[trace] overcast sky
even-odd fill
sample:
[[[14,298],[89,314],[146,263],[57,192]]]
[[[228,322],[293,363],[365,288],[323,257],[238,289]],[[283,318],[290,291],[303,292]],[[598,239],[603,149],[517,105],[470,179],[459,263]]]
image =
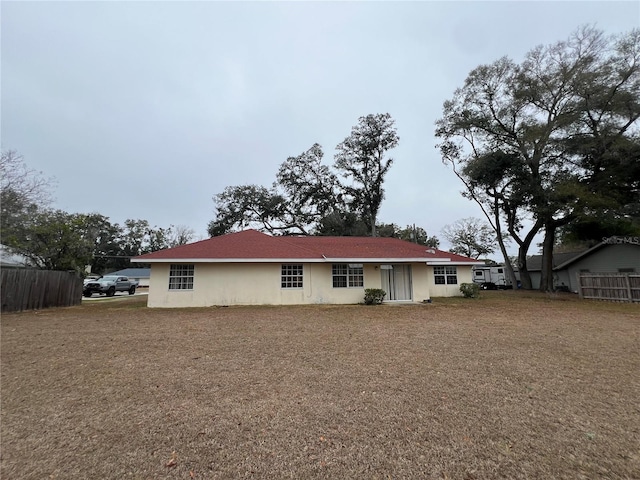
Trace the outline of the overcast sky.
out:
[[[271,185],[279,165],[290,156],[298,155],[317,142],[323,146],[326,164],[332,164],[335,148],[364,114],[389,112],[395,120],[401,144],[390,154],[396,160],[385,181],[386,196],[378,221],[406,226],[413,223],[440,237],[441,227],[463,217],[482,217],[478,206],[460,197],[461,183],[442,162],[435,145],[434,122],[442,115],[442,106],[475,66],[492,62],[506,55],[519,62],[532,47],[565,39],[579,26],[590,23],[612,35],[640,27],[640,2],[314,2],[1,2],[2,150],[17,150],[31,167],[57,179],[55,207],[71,213],[100,213],[121,224],[126,218],[145,219],[156,226],[187,225],[204,238],[208,222],[214,217],[213,195],[232,185],[253,184]]]

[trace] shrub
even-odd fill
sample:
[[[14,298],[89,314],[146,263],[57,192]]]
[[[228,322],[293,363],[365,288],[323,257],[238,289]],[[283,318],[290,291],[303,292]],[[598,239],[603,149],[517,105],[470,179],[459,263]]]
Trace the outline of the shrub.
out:
[[[381,304],[384,299],[386,292],[381,289],[377,289],[369,288],[365,290],[364,304],[369,305]]]
[[[462,283],[460,286],[460,290],[465,298],[475,298],[479,296],[480,288],[479,284],[473,283]]]

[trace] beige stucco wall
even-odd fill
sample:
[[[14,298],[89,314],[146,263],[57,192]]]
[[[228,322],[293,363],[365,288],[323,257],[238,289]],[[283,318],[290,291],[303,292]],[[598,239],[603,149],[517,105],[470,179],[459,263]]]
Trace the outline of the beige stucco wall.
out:
[[[460,288],[460,284],[465,283],[472,283],[472,273],[471,266],[457,266],[457,285],[436,285],[433,273],[433,267],[429,267],[428,283],[428,287],[432,297],[446,297],[461,296]]]
[[[331,264],[319,263],[304,264],[303,289],[284,289],[280,287],[281,264],[255,263],[236,263],[232,264],[216,263],[196,263],[194,269],[194,290],[168,290],[169,264],[152,264],[148,302],[148,307],[197,307],[219,305],[283,305],[306,304],[355,304],[363,302],[365,288],[381,288],[381,278],[379,265],[364,264],[364,287],[356,288],[332,288]],[[432,267],[422,264],[412,264],[413,301],[419,302],[435,296],[447,296],[460,295],[458,285],[434,285],[433,272]],[[458,267],[458,282],[471,281],[471,267]]]
[[[432,268],[424,264],[412,264],[412,277],[413,297],[413,301],[418,302],[426,301],[431,298],[430,279],[429,277],[432,277]]]

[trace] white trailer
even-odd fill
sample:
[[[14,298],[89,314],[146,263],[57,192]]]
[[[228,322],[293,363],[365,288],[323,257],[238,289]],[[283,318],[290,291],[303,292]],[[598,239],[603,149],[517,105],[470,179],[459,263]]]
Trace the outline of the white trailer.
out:
[[[497,265],[499,266],[475,266],[472,268],[473,282],[481,285],[482,288],[491,290],[500,289],[510,289],[514,288],[506,272],[506,268],[503,266]],[[518,277],[516,272],[516,278]]]

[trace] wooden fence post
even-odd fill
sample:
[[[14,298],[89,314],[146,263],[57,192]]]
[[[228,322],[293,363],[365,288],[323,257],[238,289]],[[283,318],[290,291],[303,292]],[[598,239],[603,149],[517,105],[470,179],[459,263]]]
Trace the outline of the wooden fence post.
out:
[[[631,288],[630,275],[627,273],[625,273],[623,278],[624,278],[626,289],[627,294],[627,298],[629,302],[633,302],[633,300]]]
[[[581,274],[580,272],[576,272],[577,279],[578,289],[579,298],[582,299],[584,298],[583,291],[582,279]]]

